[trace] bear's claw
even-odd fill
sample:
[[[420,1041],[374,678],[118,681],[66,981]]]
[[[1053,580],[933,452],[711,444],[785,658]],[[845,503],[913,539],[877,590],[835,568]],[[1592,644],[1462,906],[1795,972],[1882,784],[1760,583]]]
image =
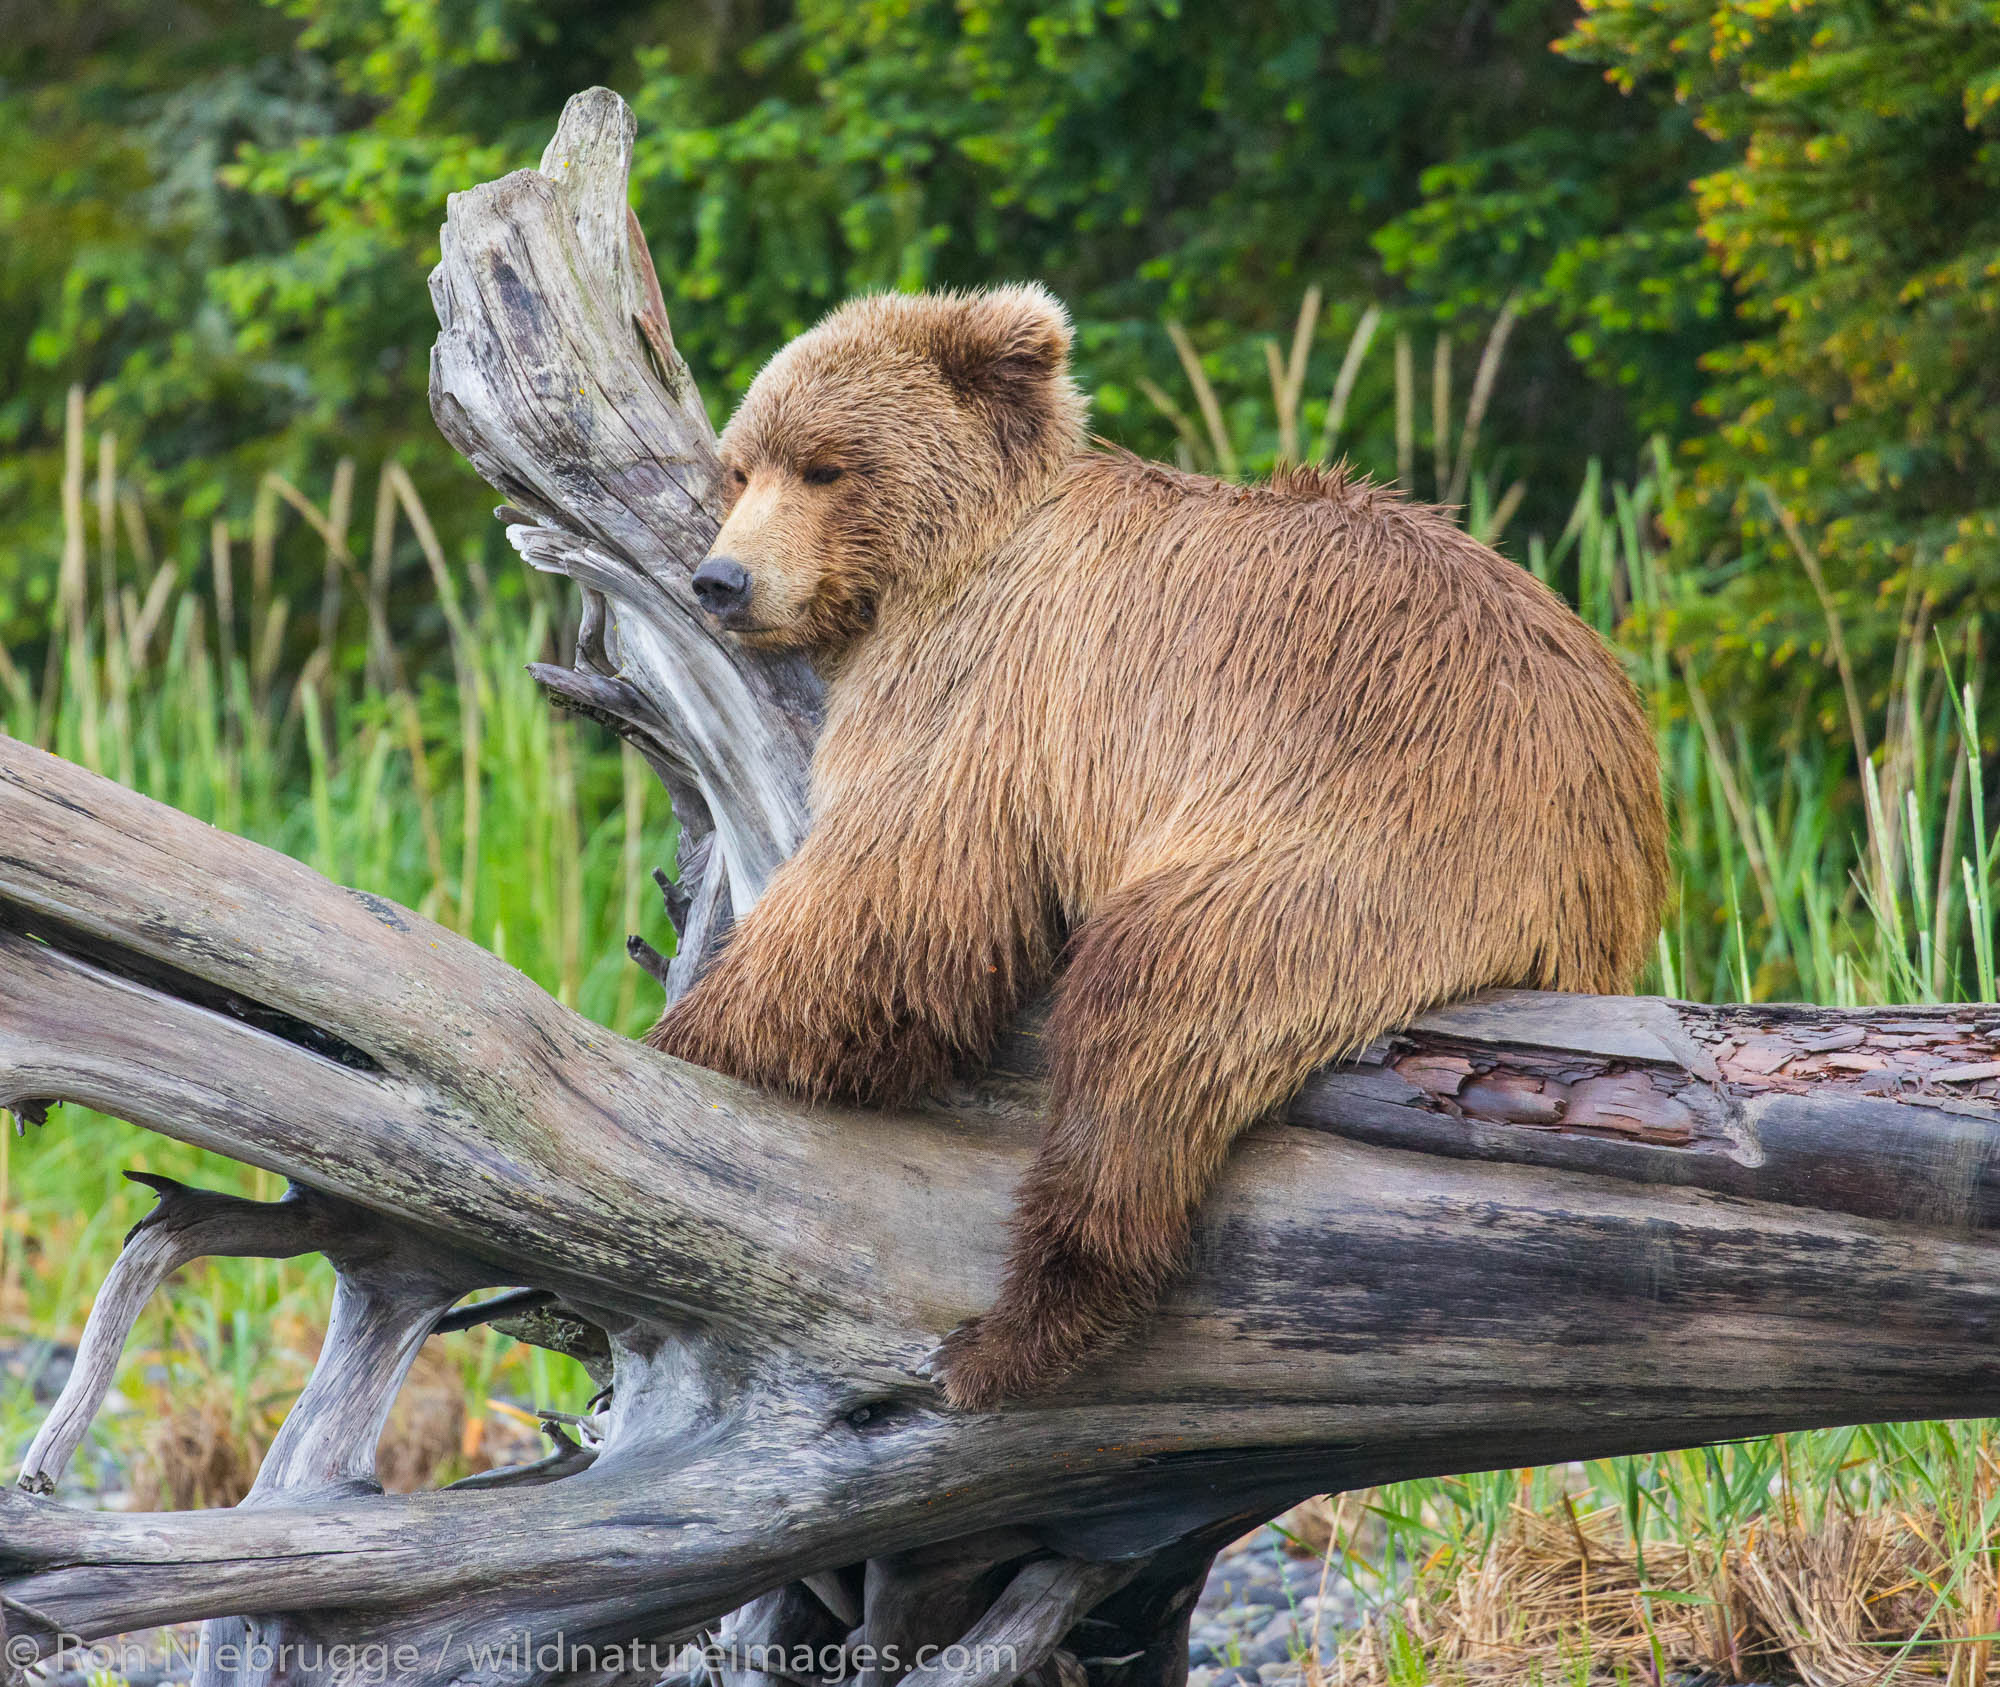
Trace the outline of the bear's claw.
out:
[[[1020,1355],[1011,1352],[981,1318],[974,1317],[951,1331],[931,1356],[928,1368],[937,1380],[947,1403],[957,1411],[989,1411],[1022,1389]]]

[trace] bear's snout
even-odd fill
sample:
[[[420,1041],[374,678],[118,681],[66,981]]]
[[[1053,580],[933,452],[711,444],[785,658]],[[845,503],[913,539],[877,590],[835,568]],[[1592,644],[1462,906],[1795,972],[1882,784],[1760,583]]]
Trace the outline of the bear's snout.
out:
[[[737,625],[746,617],[751,602],[753,583],[749,572],[733,558],[725,556],[709,556],[695,571],[691,580],[692,589],[702,608],[725,626]]]

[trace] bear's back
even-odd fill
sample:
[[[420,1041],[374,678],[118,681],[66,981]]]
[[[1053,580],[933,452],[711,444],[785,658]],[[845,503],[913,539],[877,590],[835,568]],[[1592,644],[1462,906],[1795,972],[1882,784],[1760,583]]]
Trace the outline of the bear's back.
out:
[[[1452,732],[1560,731],[1564,720],[1636,707],[1630,685],[1601,641],[1540,581],[1463,533],[1443,512],[1337,470],[1293,469],[1266,485],[1238,486],[1104,451],[1087,455],[1016,535],[995,581],[1000,611],[1027,624],[1009,629],[1004,642],[1033,645],[1049,668],[1049,689],[1101,729],[1125,720],[1158,758],[1166,728],[1182,765],[1240,759],[1252,743],[1284,744],[1290,759],[1329,771],[1356,760],[1420,756]]]
[[[1598,928],[1583,946],[1635,968],[1665,886],[1662,819],[1651,733],[1631,684],[1604,643],[1537,579],[1468,536],[1443,512],[1337,470],[1291,469],[1264,486],[1237,486],[1108,451],[1085,454],[1004,547],[947,639],[978,670],[965,695],[981,716],[1004,694],[1025,738],[1005,750],[1049,834],[1065,902],[1081,907],[1155,845],[1170,853],[1190,831],[1347,857],[1347,870],[1412,894],[1485,895],[1487,910],[1461,909],[1466,923],[1497,921],[1510,945],[1521,930]],[[1534,982],[1603,988],[1604,970],[1551,963]]]

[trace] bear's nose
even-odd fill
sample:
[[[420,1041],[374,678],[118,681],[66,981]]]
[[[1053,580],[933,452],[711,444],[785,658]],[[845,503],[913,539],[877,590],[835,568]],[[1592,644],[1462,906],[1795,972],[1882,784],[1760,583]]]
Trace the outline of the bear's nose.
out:
[[[704,610],[726,625],[739,621],[748,609],[752,593],[752,581],[749,572],[730,556],[709,556],[694,572],[690,583],[698,601]]]

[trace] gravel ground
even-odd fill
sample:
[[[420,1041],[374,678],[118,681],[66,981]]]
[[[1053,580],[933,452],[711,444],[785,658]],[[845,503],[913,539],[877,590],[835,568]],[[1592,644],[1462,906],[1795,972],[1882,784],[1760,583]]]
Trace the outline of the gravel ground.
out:
[[[1327,1575],[1323,1597],[1321,1562],[1291,1555],[1277,1531],[1264,1527],[1219,1555],[1196,1609],[1191,1630],[1189,1687],[1252,1687],[1300,1679],[1300,1659],[1313,1649],[1325,1655],[1340,1632],[1358,1622],[1354,1592],[1342,1577]]]

